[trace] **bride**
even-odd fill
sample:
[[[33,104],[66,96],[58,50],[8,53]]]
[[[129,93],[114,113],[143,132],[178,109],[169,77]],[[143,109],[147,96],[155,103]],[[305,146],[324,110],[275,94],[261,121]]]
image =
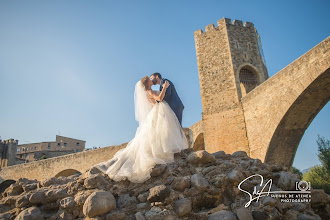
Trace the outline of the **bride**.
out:
[[[167,102],[163,100],[169,84],[168,80],[163,84],[163,88],[161,92],[152,90],[151,87],[153,84],[150,77],[146,76],[136,83],[134,96],[135,106],[135,117],[139,124],[134,138],[130,141],[126,147],[118,151],[112,159],[98,164],[94,166],[106,174],[112,179],[116,181],[120,181],[126,179],[136,183],[142,183],[151,177],[150,173],[153,167],[157,164],[166,164],[174,161],[174,154],[188,147],[186,137],[180,124],[175,114]]]

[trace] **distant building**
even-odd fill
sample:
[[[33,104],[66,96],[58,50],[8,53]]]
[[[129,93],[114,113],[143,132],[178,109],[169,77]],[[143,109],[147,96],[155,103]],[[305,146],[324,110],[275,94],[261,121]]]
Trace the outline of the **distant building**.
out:
[[[0,143],[0,167],[4,167],[13,165],[35,161],[37,160],[50,158],[64,155],[74,153],[81,152],[85,150],[85,145],[86,141],[67,137],[56,135],[56,142],[44,142],[25,144],[18,145],[18,141],[13,139],[7,140]]]

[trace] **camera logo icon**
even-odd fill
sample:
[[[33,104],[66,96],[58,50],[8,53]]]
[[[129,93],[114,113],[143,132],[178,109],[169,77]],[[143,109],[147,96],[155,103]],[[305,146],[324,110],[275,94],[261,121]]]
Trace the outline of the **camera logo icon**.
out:
[[[310,182],[302,181],[298,181],[300,182],[296,182],[296,190],[304,191],[311,190],[311,184]]]

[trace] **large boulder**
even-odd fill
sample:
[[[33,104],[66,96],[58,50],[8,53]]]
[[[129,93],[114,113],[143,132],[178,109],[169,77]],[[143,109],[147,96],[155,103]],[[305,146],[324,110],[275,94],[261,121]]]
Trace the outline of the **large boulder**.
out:
[[[163,202],[170,194],[170,189],[165,185],[159,185],[150,189],[150,192],[147,199],[150,202]]]
[[[83,206],[83,212],[85,216],[92,217],[104,214],[112,210],[116,209],[116,202],[115,198],[110,192],[106,191],[96,191],[98,192],[93,192],[86,200]]]
[[[24,191],[21,185],[17,183],[14,183],[12,184],[6,189],[4,193],[8,195],[6,196],[10,196],[19,195],[24,192]]]
[[[166,164],[157,164],[152,170],[150,174],[151,177],[155,177],[160,175],[161,174],[166,170],[167,166]]]
[[[201,151],[197,151],[190,153],[187,159],[187,161],[191,163],[192,164],[205,164],[216,161],[215,160],[215,156],[211,154],[204,150],[199,150]]]
[[[203,190],[210,186],[210,185],[207,179],[202,176],[202,175],[197,173],[197,174],[192,175],[191,178],[191,185],[196,188],[202,190]]]
[[[186,198],[182,198],[184,199],[180,199],[174,202],[174,209],[177,215],[181,217],[182,216],[183,216],[191,212],[192,208],[190,199]]]
[[[19,215],[14,219],[17,220],[43,220],[44,218],[44,217],[39,208],[35,206],[28,208],[19,213]]]
[[[187,176],[183,177],[178,177],[174,179],[171,185],[172,189],[177,190],[175,191],[183,192],[186,188],[190,188],[191,184],[190,176]]]
[[[34,194],[33,192],[29,198],[29,202],[33,204],[41,204],[45,199],[45,190],[38,190],[40,191],[36,191]]]
[[[110,183],[106,180],[105,179],[102,174],[98,173],[99,174],[94,174],[88,177],[84,180],[84,184],[85,188],[89,189],[93,189],[101,185],[106,185]]]
[[[59,188],[55,189],[51,189],[45,192],[45,199],[44,203],[47,203],[55,201],[59,199],[60,199],[64,198],[68,196],[67,188]]]

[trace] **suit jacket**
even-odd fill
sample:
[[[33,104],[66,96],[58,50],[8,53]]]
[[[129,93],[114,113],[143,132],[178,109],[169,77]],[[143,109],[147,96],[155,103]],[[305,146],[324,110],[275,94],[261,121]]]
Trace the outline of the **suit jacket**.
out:
[[[169,80],[168,79],[162,79],[160,83],[160,91],[162,91],[163,87],[164,86],[162,86],[165,81],[166,80],[168,81],[170,85],[169,86],[167,89],[163,100],[165,100],[169,105],[172,109],[174,111],[176,110],[174,109],[183,110],[184,108],[184,106],[176,91],[174,84]]]

